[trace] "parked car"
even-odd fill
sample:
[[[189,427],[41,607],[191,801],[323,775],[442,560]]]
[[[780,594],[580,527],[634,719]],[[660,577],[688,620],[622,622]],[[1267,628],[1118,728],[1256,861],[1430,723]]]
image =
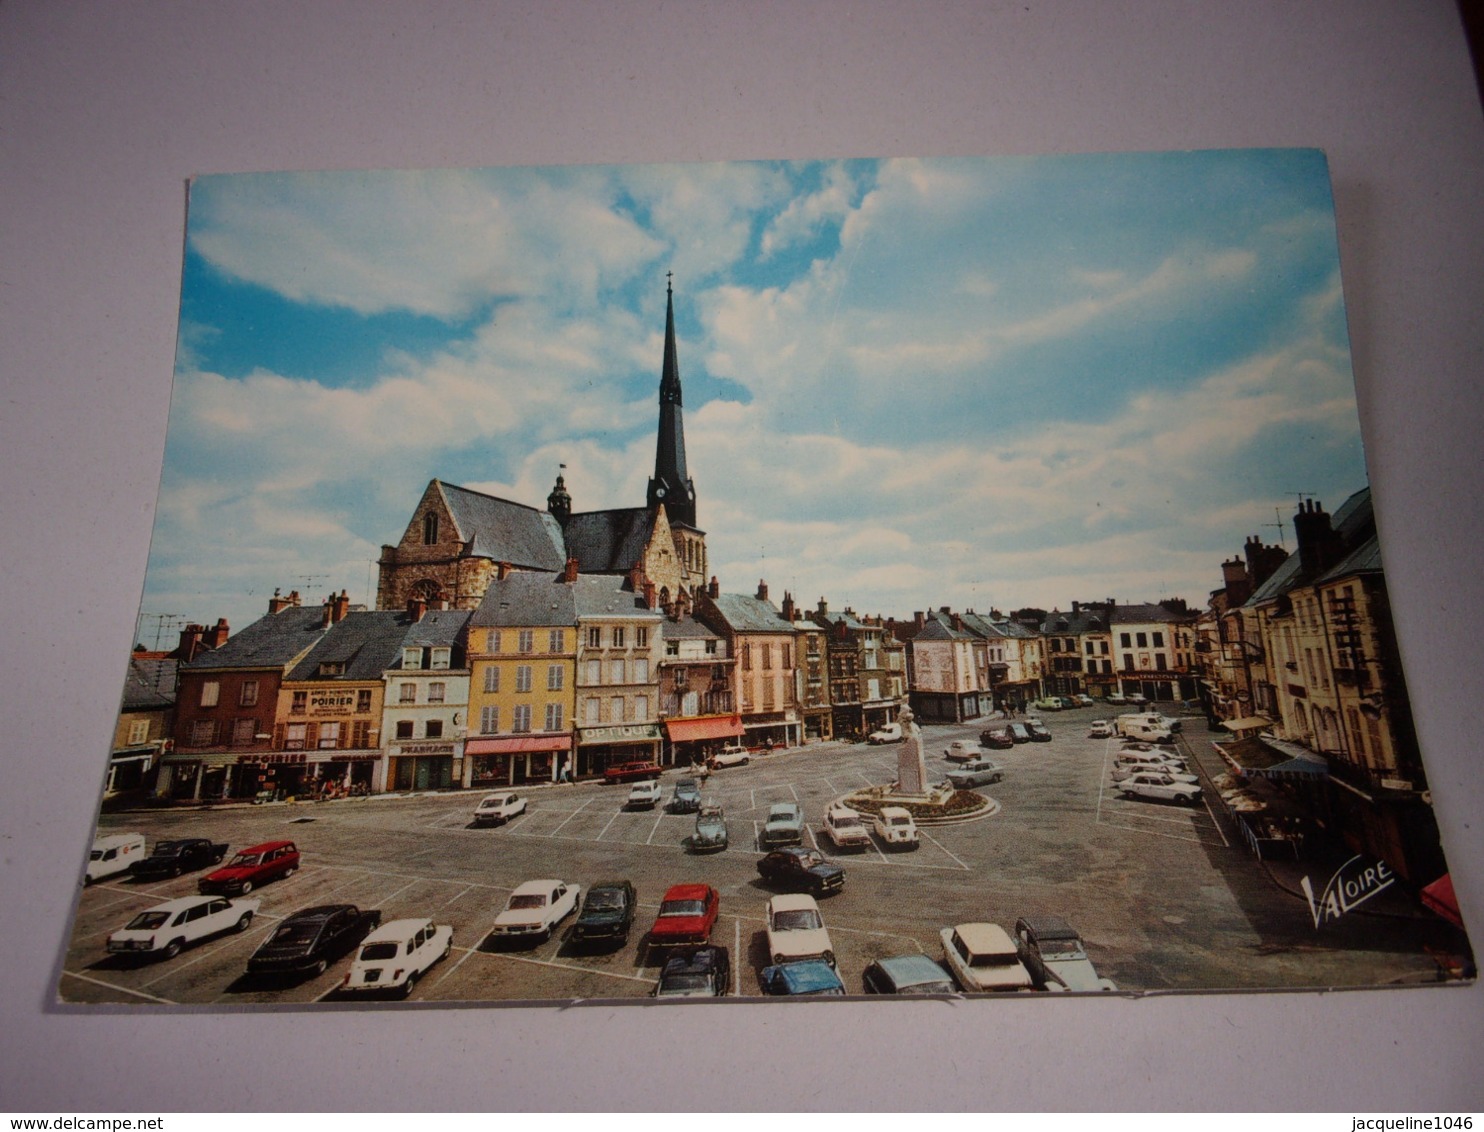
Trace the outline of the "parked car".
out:
[[[659,779],[663,769],[655,763],[643,761],[632,761],[609,765],[603,770],[604,781],[611,784],[632,782],[649,779]]]
[[[485,795],[476,808],[473,815],[473,823],[477,826],[503,824],[527,811],[527,798],[513,791],[500,791]]]
[[[809,959],[819,959],[835,967],[835,956],[829,934],[823,922],[818,905],[813,897],[805,894],[787,894],[770,898],[766,910],[766,929],[768,953],[774,965]]]
[[[860,814],[842,803],[834,803],[826,809],[823,826],[826,834],[838,849],[868,848],[871,844],[869,832]]]
[[[670,998],[717,997],[727,995],[730,984],[730,964],[729,953],[725,947],[706,945],[689,952],[673,955],[666,960],[657,984],[652,992],[653,997]]]
[[[1147,697],[1140,693],[1135,692],[1127,694],[1127,702],[1134,705],[1139,706],[1145,705],[1149,702]]]
[[[750,753],[743,747],[739,745],[729,745],[712,755],[707,761],[708,767],[713,770],[736,766],[747,766],[750,762]]]
[[[890,723],[877,730],[870,733],[866,739],[869,744],[877,745],[894,743],[903,741],[904,737],[899,723]]]
[[[142,880],[180,876],[183,872],[196,870],[222,861],[228,849],[228,843],[214,843],[204,837],[158,841],[148,856],[135,862],[131,868],[132,876]]]
[[[1029,719],[1024,722],[1032,742],[1048,742],[1052,741],[1052,735],[1048,728],[1039,719]]]
[[[1014,746],[1015,741],[1007,724],[996,727],[991,727],[981,732],[979,741],[982,747],[994,749],[1008,749]]]
[[[1023,723],[1019,721],[1015,721],[1007,724],[1007,729],[1011,736],[1013,742],[1017,744],[1022,743],[1029,742],[1031,738],[1030,734]]]
[[[555,879],[541,879],[522,883],[512,891],[503,910],[497,917],[489,935],[494,940],[541,941],[549,939],[560,922],[577,910],[580,894],[580,886]]]
[[[300,854],[294,842],[281,840],[262,843],[240,850],[225,866],[210,873],[198,881],[198,890],[204,894],[245,895],[264,883],[293,875],[300,865]]]
[[[1032,705],[1035,709],[1042,711],[1059,711],[1063,709],[1063,704],[1060,696],[1047,696],[1034,701]]]
[[[1107,702],[1112,705],[1124,705],[1129,702],[1128,698],[1123,694],[1119,692],[1112,692],[1107,697]]]
[[[926,995],[955,994],[957,989],[951,976],[939,963],[925,955],[919,953],[875,960],[866,967],[862,979],[866,993],[900,995]]]
[[[944,757],[950,761],[962,762],[987,756],[987,752],[978,742],[971,740],[953,740],[944,751]]]
[[[590,887],[571,932],[572,944],[612,943],[620,945],[627,942],[635,916],[637,899],[634,885],[626,879],[604,882]]]
[[[998,924],[980,922],[962,924],[941,930],[940,935],[946,965],[961,988],[969,993],[1029,990],[1033,988],[1031,976],[1019,959],[1014,941]]]
[[[1099,976],[1087,955],[1083,943],[1075,929],[1058,917],[1019,918],[1015,928],[1015,942],[1018,955],[1038,989],[1055,992],[1072,991],[1114,991],[1118,987],[1110,980]]]
[[[838,973],[831,964],[818,960],[811,960],[767,966],[760,973],[759,981],[764,994],[772,996],[843,996],[847,992]]]
[[[677,781],[674,787],[669,805],[670,811],[676,813],[695,813],[701,808],[702,801],[700,786],[694,778],[685,778]]]
[[[1183,804],[1193,805],[1202,795],[1199,785],[1179,781],[1170,773],[1154,771],[1142,771],[1114,784],[1115,790],[1124,797],[1173,801]]]
[[[142,833],[125,833],[97,837],[92,845],[88,862],[85,869],[85,884],[95,883],[114,875],[127,872],[135,862],[143,859],[146,854],[146,839]]]
[[[819,895],[835,892],[844,887],[845,870],[827,860],[818,850],[799,846],[792,846],[771,851],[758,860],[757,869],[763,880],[771,884],[792,889],[804,889]]]
[[[624,805],[625,809],[653,809],[662,799],[662,790],[659,782],[651,780],[636,782],[630,789]]]
[[[284,919],[247,961],[247,972],[251,975],[318,975],[325,971],[329,963],[353,950],[369,933],[381,924],[380,910],[362,910],[351,904],[335,904],[305,908]]]
[[[388,993],[407,998],[418,980],[434,965],[449,955],[454,931],[450,925],[437,925],[425,917],[392,921],[379,927],[365,938],[340,989],[348,994]]]
[[[1088,735],[1089,738],[1105,738],[1112,737],[1113,733],[1111,724],[1108,720],[1098,719],[1091,722]]]
[[[955,789],[966,790],[999,782],[1003,777],[1003,769],[992,760],[985,758],[971,760],[948,772],[946,778]]]
[[[1199,784],[1199,777],[1183,768],[1183,764],[1178,768],[1172,765],[1160,765],[1116,763],[1110,775],[1113,782],[1119,783],[1137,774],[1152,771],[1168,775],[1177,781],[1193,784]]]
[[[188,896],[164,902],[137,914],[127,923],[108,937],[106,948],[110,953],[143,958],[161,957],[173,959],[188,944],[224,931],[246,931],[261,905],[260,899],[230,900],[221,897]]]
[[[761,845],[765,850],[785,845],[802,843],[804,824],[801,806],[794,802],[780,802],[772,805],[769,810],[760,837]]]
[[[911,814],[906,808],[885,805],[873,819],[873,828],[876,835],[887,846],[895,848],[915,848],[919,843],[919,833]]]
[[[719,912],[719,895],[715,889],[706,884],[683,884],[670,887],[666,892],[648,937],[650,947],[669,947],[702,945],[708,943]]]
[[[1161,752],[1120,751],[1115,757],[1114,764],[1115,769],[1149,770],[1162,771],[1173,773],[1188,773],[1189,768],[1183,759]]]
[[[729,843],[728,829],[723,808],[715,804],[703,804],[696,816],[694,831],[690,840],[691,850],[706,852],[726,850]]]
[[[1095,706],[1095,700],[1089,695],[1080,693],[1070,697],[1075,701],[1077,706],[1086,707],[1090,707]]]

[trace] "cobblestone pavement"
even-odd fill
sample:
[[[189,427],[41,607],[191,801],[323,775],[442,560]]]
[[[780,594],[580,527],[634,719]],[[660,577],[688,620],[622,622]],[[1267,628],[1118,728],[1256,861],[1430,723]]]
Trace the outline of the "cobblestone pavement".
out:
[[[919,951],[940,956],[939,929],[964,921],[993,920],[1010,929],[1019,915],[1056,914],[1078,927],[1100,972],[1130,991],[1336,987],[1431,981],[1437,967],[1425,948],[1457,949],[1460,933],[1429,915],[1392,900],[1396,914],[1355,915],[1316,931],[1305,900],[1257,861],[1208,803],[1188,807],[1122,799],[1112,794],[1108,772],[1117,743],[1086,736],[1095,707],[1046,716],[1055,740],[992,753],[1007,770],[1003,782],[983,789],[1001,804],[997,814],[962,824],[927,828],[917,851],[894,854],[881,847],[837,855],[819,829],[825,804],[852,789],[893,779],[897,748],[832,743],[779,752],[712,774],[704,794],[726,807],[732,846],[720,855],[689,854],[690,815],[623,810],[626,788],[591,784],[533,788],[528,812],[504,827],[475,829],[469,823],[477,792],[390,796],[322,803],[161,810],[105,816],[104,831],[226,839],[234,849],[268,839],[294,838],[305,856],[299,874],[256,890],[264,905],[249,931],[204,941],[171,960],[135,966],[107,955],[105,937],[144,907],[195,891],[196,875],[146,885],[115,878],[82,891],[58,993],[67,1001],[241,1005],[301,1003],[332,999],[350,958],[303,982],[261,986],[244,978],[245,960],[284,916],[309,905],[343,901],[382,910],[383,918],[426,916],[454,927],[453,953],[417,985],[414,1001],[619,999],[649,995],[659,967],[641,939],[667,886],[696,880],[715,885],[722,897],[715,939],[733,952],[733,993],[753,996],[765,957],[764,908],[770,892],[757,878],[755,836],[769,803],[785,799],[801,802],[809,827],[804,843],[818,845],[848,870],[845,889],[821,902],[847,988],[858,993],[862,969],[875,957]],[[564,941],[565,929],[530,950],[487,950],[484,939],[512,887],[535,877],[555,877],[582,885],[628,877],[639,891],[639,916],[629,943],[610,953],[577,953]],[[951,739],[976,737],[982,723],[923,729],[930,777],[949,769],[941,754]],[[1206,787],[1215,765],[1203,719],[1191,718],[1179,745],[1195,757]],[[664,775],[666,793],[682,771]]]

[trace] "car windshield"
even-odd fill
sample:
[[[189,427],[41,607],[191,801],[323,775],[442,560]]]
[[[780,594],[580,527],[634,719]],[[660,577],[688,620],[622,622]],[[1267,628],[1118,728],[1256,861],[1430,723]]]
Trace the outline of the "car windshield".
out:
[[[160,842],[155,845],[151,855],[159,857],[166,857],[178,855],[182,849],[181,844],[176,842]]]
[[[259,854],[253,854],[239,853],[233,857],[228,867],[241,867],[254,866],[260,864],[263,857]]]
[[[975,967],[989,967],[1010,966],[1019,962],[1014,951],[1005,953],[989,953],[970,956],[970,964]]]
[[[361,950],[359,958],[363,961],[378,961],[395,959],[398,955],[399,944],[395,942],[378,942],[365,945]]]
[[[1050,960],[1069,960],[1086,958],[1084,950],[1077,940],[1054,939],[1040,941],[1039,950],[1043,959]]]
[[[544,894],[523,894],[521,895],[513,895],[509,900],[506,908],[513,910],[539,908],[546,906],[547,899]]]
[[[682,917],[699,916],[704,913],[704,903],[700,900],[672,900],[662,903],[659,913],[660,918],[671,917]]]
[[[126,925],[126,930],[152,930],[163,926],[170,917],[170,913],[166,911],[148,911],[139,914]]]
[[[709,976],[693,974],[672,974],[664,978],[658,993],[661,997],[668,994],[681,994],[693,991],[704,991],[710,989]]]
[[[104,850],[94,849],[90,853],[90,860],[100,860],[104,858],[105,852]]]
[[[902,826],[911,825],[912,819],[907,816],[891,816],[887,818],[888,824],[896,826]]]
[[[853,814],[848,815],[837,815],[833,820],[836,826],[843,829],[857,828],[861,826],[861,821],[859,817]]]
[[[594,890],[589,895],[586,907],[590,910],[621,910],[624,905],[624,894],[619,890]]]
[[[787,822],[795,820],[796,812],[792,808],[782,807],[771,810],[768,817],[768,822]]]
[[[322,924],[318,922],[302,922],[281,925],[271,938],[270,942],[274,944],[303,944],[312,943],[319,934]]]
[[[818,912],[812,909],[782,910],[773,914],[773,928],[777,931],[812,930],[823,927],[822,921]]]

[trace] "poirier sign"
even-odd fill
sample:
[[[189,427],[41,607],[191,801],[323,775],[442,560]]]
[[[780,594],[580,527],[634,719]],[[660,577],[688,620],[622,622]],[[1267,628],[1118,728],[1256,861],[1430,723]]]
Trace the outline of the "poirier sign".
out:
[[[1363,857],[1356,855],[1344,863],[1332,876],[1321,894],[1316,898],[1310,878],[1306,876],[1301,879],[1300,884],[1305,894],[1316,929],[1328,922],[1333,922],[1392,885],[1396,878],[1384,862],[1378,861],[1371,865],[1358,867]]]
[[[314,691],[309,696],[309,714],[343,714],[349,712],[356,702],[355,692],[340,691]]]

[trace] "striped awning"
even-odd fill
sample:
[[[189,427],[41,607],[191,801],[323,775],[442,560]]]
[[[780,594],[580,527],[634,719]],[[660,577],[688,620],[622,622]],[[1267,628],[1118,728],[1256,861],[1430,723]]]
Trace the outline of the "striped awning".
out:
[[[671,742],[683,742],[736,737],[745,733],[739,714],[713,716],[668,720],[665,725]]]

